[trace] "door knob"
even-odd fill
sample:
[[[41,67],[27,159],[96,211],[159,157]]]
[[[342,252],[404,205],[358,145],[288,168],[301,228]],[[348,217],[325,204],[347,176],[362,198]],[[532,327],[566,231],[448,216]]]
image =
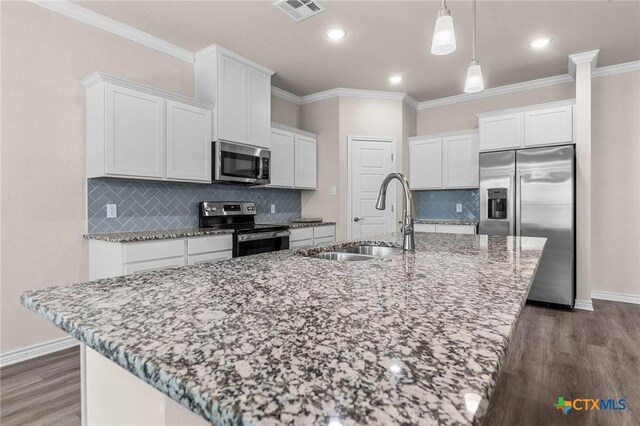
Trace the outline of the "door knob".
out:
[[[364,218],[355,217],[353,218],[354,222],[364,221],[366,219]]]

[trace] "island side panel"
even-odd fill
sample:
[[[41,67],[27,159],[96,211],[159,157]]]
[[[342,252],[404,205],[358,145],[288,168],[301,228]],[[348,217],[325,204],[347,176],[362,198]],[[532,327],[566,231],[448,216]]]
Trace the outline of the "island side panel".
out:
[[[90,425],[122,425],[177,426],[181,425],[198,426],[210,426],[209,422],[189,410],[90,348],[86,347],[85,352],[82,375],[86,382],[85,399],[86,408],[84,412],[83,424]]]

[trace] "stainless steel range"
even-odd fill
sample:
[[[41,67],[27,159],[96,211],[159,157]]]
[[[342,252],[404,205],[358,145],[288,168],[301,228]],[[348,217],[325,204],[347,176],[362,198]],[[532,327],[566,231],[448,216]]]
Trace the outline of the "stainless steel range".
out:
[[[208,201],[199,203],[199,226],[234,230],[233,237],[233,257],[237,257],[288,249],[290,232],[288,226],[284,225],[256,224],[254,219],[257,212],[255,202],[226,202]]]

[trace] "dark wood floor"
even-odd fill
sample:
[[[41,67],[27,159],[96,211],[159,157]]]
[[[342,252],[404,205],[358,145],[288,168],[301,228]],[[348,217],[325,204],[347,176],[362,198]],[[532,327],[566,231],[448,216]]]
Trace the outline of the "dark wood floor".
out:
[[[596,312],[577,311],[569,312],[530,306],[525,307],[518,325],[485,420],[484,426],[609,425],[640,425],[640,305],[594,301]],[[78,349],[71,349],[12,366],[0,370],[0,422],[3,426],[18,425],[80,425],[80,363]],[[560,395],[567,399],[582,398],[625,398],[628,408],[624,411],[571,411],[566,415],[554,409],[553,405]]]

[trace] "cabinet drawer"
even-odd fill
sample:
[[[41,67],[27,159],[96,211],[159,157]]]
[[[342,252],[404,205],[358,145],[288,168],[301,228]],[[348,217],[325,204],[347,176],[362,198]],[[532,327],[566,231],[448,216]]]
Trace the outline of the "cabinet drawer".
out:
[[[190,255],[202,253],[206,253],[220,251],[232,250],[232,235],[218,235],[214,236],[195,237],[187,239],[187,254]]]
[[[171,258],[141,262],[130,264],[125,264],[124,269],[125,275],[148,272],[168,268],[184,266],[184,256],[179,257]]]
[[[420,232],[435,233],[436,231],[436,225],[434,224],[415,224],[414,227],[415,232]]]
[[[464,234],[476,234],[476,227],[471,225],[440,225],[440,224],[436,226],[438,234],[439,233]]]
[[[321,227],[315,227],[314,230],[314,238],[318,238],[331,237],[335,236],[335,227],[333,226],[323,226]]]
[[[314,241],[314,245],[332,242],[336,241],[334,240],[336,239],[332,236],[327,236],[329,237],[315,238]]]
[[[305,239],[307,240],[290,241],[290,245],[289,245],[291,249],[305,247],[312,246],[313,244],[313,240],[311,239]]]
[[[138,242],[128,243],[124,245],[124,262],[126,263],[142,261],[156,259],[160,259],[179,256],[184,256],[184,239],[168,239],[170,240],[165,240]]]
[[[314,235],[314,229],[311,227],[307,228],[291,229],[290,242],[304,240],[313,239]]]
[[[187,264],[190,265],[216,260],[228,259],[232,258],[232,250],[226,251],[219,251],[210,253],[206,253],[191,255],[188,256]]]

